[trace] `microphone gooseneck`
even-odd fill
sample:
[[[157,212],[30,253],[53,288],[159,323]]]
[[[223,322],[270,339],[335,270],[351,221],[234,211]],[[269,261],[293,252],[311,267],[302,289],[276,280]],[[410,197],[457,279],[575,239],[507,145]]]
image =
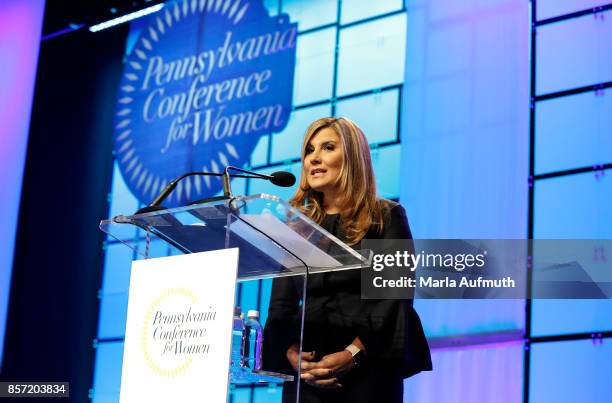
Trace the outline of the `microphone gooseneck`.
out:
[[[223,173],[209,172],[189,172],[180,176],[169,183],[150,204],[138,210],[135,214],[142,214],[167,209],[160,205],[171,193],[176,187],[180,181],[189,176],[199,175],[206,176],[222,176],[224,194],[221,198],[231,198],[230,177],[235,177],[261,179],[269,180],[275,185],[283,187],[289,187],[294,185],[296,181],[295,176],[289,172],[281,171],[274,172],[270,175],[266,175],[231,166],[225,168]],[[229,174],[230,169],[245,174]]]

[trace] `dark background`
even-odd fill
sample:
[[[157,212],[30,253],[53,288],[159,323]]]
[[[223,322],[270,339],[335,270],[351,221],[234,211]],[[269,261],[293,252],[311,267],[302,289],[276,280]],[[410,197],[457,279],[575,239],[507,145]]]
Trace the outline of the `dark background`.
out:
[[[10,298],[4,359],[0,379],[15,381],[70,381],[70,401],[79,402],[86,401],[92,382],[95,351],[93,345],[97,330],[98,308],[97,290],[101,287],[101,267],[103,234],[98,228],[99,221],[107,216],[108,210],[107,194],[112,172],[112,146],[113,102],[122,69],[121,62],[129,24],[94,34],[84,28],[41,42],[24,177]],[[65,7],[69,2],[47,1],[43,36],[64,28],[68,24],[86,20],[106,2],[93,0],[76,8]]]

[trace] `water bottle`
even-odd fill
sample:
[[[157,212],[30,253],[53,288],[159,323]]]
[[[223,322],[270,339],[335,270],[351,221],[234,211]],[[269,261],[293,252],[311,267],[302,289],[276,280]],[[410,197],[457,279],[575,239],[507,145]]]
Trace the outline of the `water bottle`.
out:
[[[239,306],[234,308],[232,340],[231,359],[231,366],[238,368],[246,365],[245,345],[246,339],[246,333],[245,323],[243,319],[243,315]]]
[[[263,330],[259,321],[259,311],[255,310],[249,310],[247,314],[246,328],[246,332],[248,335],[246,346],[247,346],[248,366],[253,370],[261,370],[262,366],[262,356],[263,334]]]

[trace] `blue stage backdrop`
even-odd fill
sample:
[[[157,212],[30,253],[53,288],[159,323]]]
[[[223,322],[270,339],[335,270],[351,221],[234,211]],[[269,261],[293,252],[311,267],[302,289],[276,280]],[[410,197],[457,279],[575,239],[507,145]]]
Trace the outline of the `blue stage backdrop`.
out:
[[[530,3],[526,0],[457,1],[453,0],[267,0],[263,1],[219,2],[200,10],[202,2],[180,1],[132,25],[116,113],[115,156],[109,215],[126,214],[149,202],[166,182],[188,170],[216,170],[229,163],[266,173],[283,169],[300,175],[299,148],[304,131],[309,122],[323,116],[347,116],[362,126],[370,142],[380,196],[399,200],[406,206],[415,238],[519,238],[610,237],[612,218],[608,207],[611,193],[609,170],[577,173],[571,169],[611,163],[609,97],[594,89],[530,104],[530,97],[610,81],[612,11],[552,22],[537,28],[535,52],[530,61]],[[584,390],[589,401],[604,402],[612,393],[611,384],[602,378],[609,373],[609,347],[581,339],[584,335],[612,329],[610,301],[497,301],[415,301],[432,346],[434,371],[406,381],[406,401],[449,402],[517,402],[530,397],[532,402],[570,402]],[[131,251],[110,239],[106,243],[92,399],[96,402],[116,401],[119,391]],[[241,286],[237,305],[266,311],[270,280]],[[169,202],[169,206],[220,192],[218,181],[195,180],[184,185]],[[537,8],[536,19],[552,18],[581,10],[583,1],[540,0],[531,2]],[[246,52],[248,40],[279,32],[278,51],[241,62],[239,48]],[[267,182],[238,179],[233,181],[234,194],[274,193],[287,200],[296,189],[275,188]],[[233,389],[232,401],[280,402],[279,387]],[[238,89],[255,72],[266,86],[258,96],[238,98]],[[552,174],[547,178],[529,177],[533,161],[535,174]],[[537,77],[530,77],[530,65],[537,60]],[[257,16],[261,26],[253,27],[247,21]],[[535,80],[536,94],[530,94],[530,78]],[[270,120],[266,128],[252,122]],[[569,353],[574,364],[560,360]],[[535,124],[530,128],[530,113],[535,113]],[[588,7],[607,3],[591,0]],[[574,341],[555,341],[561,335]],[[250,7],[238,18],[245,3]],[[235,127],[252,129],[235,133]],[[532,162],[530,142],[535,146]]]
[[[220,172],[228,165],[242,167],[247,163],[261,137],[285,129],[291,112],[292,88],[295,67],[297,24],[290,22],[287,15],[270,17],[259,1],[243,2],[237,0],[222,2],[169,2],[161,11],[135,24],[131,33],[138,38],[127,56],[117,102],[115,141],[115,151],[119,168],[128,187],[140,202],[149,203],[170,181],[187,172],[194,171]],[[178,206],[213,195],[221,190],[221,181],[217,178],[194,176],[183,180],[165,202],[166,206]]]

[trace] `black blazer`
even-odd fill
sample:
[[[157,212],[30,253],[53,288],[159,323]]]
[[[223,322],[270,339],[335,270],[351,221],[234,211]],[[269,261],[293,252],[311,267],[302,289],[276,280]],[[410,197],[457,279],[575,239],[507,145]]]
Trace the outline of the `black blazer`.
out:
[[[400,376],[405,378],[424,370],[432,370],[429,348],[418,316],[412,305],[412,299],[394,300],[370,300],[361,298],[361,278],[359,270],[344,271],[309,275],[308,279],[303,351],[314,351],[320,356],[343,350],[358,336],[365,346],[369,361],[375,365],[380,364],[392,369]],[[301,281],[291,278],[274,279],[268,316],[264,332],[264,365],[266,369],[284,372],[293,372],[286,358],[287,348],[298,341],[299,317],[302,285]],[[401,205],[390,201],[383,201],[384,227],[382,234],[371,228],[363,239],[412,239],[405,211]],[[328,215],[320,225],[328,231],[342,240],[346,239],[341,229],[340,215]],[[357,250],[361,248],[361,242],[352,247]]]

